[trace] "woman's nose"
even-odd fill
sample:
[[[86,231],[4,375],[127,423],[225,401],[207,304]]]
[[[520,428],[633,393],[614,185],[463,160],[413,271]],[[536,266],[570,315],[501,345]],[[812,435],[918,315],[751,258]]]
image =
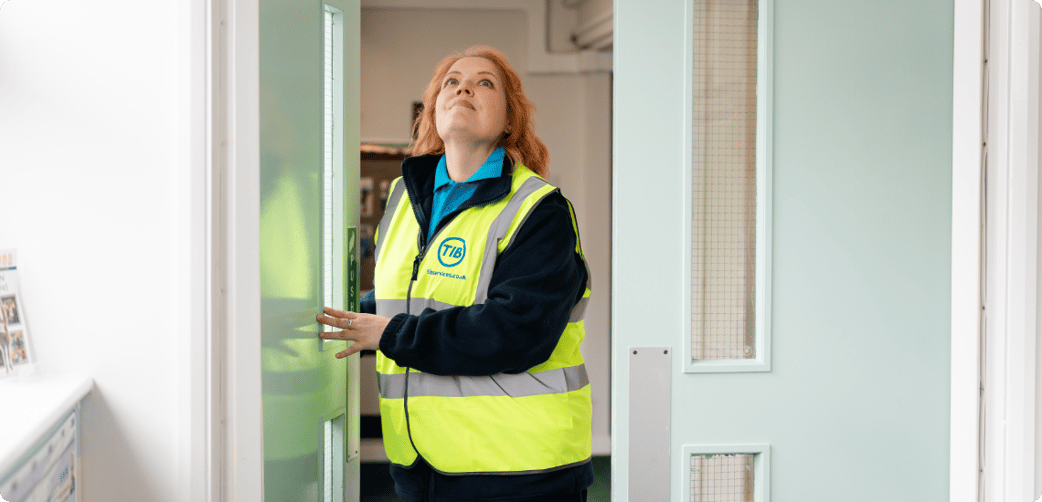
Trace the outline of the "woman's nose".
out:
[[[465,84],[462,84],[457,87],[457,94],[464,94],[471,95],[472,91],[469,87],[469,86]]]

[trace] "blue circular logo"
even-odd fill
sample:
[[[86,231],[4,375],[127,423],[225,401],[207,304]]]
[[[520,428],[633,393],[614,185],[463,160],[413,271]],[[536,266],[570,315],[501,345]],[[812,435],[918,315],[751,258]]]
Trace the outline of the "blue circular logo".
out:
[[[438,249],[438,259],[441,264],[446,267],[453,267],[459,264],[465,256],[466,252],[466,245],[463,239],[456,237],[451,237],[443,240]]]

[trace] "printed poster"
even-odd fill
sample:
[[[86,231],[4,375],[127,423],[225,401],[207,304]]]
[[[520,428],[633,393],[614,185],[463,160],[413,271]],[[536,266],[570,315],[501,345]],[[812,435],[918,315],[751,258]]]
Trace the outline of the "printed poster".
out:
[[[15,250],[0,250],[0,378],[8,376],[20,366],[29,363],[31,359],[29,344],[29,337],[23,303],[19,291],[19,282]]]

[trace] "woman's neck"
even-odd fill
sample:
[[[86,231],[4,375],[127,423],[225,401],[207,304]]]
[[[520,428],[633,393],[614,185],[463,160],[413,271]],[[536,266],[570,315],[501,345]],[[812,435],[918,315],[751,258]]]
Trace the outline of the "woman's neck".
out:
[[[455,142],[445,142],[445,157],[448,174],[451,180],[455,182],[464,182],[477,172],[495,149],[495,144]]]

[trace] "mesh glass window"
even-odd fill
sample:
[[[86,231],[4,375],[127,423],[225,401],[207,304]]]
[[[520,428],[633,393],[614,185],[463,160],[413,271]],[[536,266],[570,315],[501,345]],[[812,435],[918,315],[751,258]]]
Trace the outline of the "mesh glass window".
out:
[[[333,306],[341,305],[341,295],[334,287],[340,266],[339,255],[341,232],[334,232],[334,228],[342,228],[342,222],[343,142],[341,137],[343,133],[343,83],[337,78],[343,67],[343,47],[342,34],[343,12],[329,5],[324,5],[324,52],[323,58],[324,84],[324,122],[323,229],[323,259],[324,305]]]
[[[747,454],[717,454],[715,455],[692,455],[690,470],[690,502],[754,502],[755,455]]]
[[[699,0],[694,3],[694,19],[692,193],[692,359],[752,359],[757,357],[755,336],[757,201],[757,46],[758,2],[754,0]]]

